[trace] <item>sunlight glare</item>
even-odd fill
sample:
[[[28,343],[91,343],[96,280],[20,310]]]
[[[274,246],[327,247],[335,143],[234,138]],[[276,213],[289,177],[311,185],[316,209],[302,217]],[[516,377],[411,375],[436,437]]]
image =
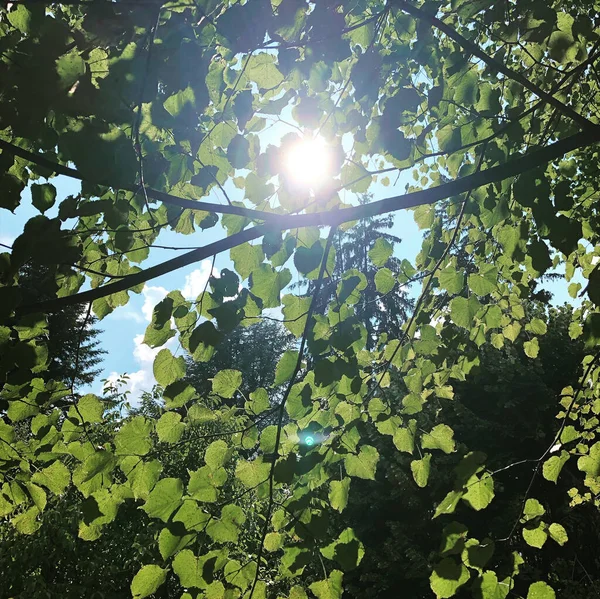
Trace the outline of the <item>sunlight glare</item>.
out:
[[[288,175],[296,184],[313,188],[324,182],[331,169],[331,153],[322,138],[317,137],[315,138],[306,138],[294,144],[288,151],[285,161],[285,169]]]

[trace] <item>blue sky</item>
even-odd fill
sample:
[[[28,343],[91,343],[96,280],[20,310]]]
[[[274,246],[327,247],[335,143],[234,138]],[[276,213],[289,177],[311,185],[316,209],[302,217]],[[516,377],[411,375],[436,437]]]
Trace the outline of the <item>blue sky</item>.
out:
[[[98,323],[103,332],[100,337],[101,345],[108,353],[104,356],[103,371],[91,390],[100,394],[102,387],[101,378],[113,378],[126,372],[129,376],[128,388],[131,392],[131,399],[135,401],[142,391],[151,389],[154,383],[152,364],[156,351],[144,345],[142,341],[146,327],[150,320],[153,308],[170,290],[179,289],[186,298],[193,299],[203,290],[210,273],[212,260],[208,259],[199,263],[191,265],[148,282],[141,294],[132,294],[128,304],[117,309]],[[0,242],[9,246],[21,232],[28,219],[40,214],[32,205],[28,188],[23,194],[21,203],[14,214],[4,211],[0,223]],[[396,215],[393,233],[404,240],[395,253],[412,261],[421,247],[421,233],[413,220],[411,212],[403,211]],[[162,231],[157,242],[163,245],[184,246],[204,245],[225,236],[225,231],[218,225],[210,229],[186,236],[170,231]],[[58,204],[68,195],[76,195],[80,190],[80,182],[61,176],[51,180],[57,189],[57,200],[55,206],[45,214],[51,218],[56,216]],[[395,187],[385,187],[377,182],[373,184],[371,190],[376,200],[403,192],[407,179],[402,177]],[[153,248],[148,259],[142,264],[143,268],[170,258],[181,252]],[[277,122],[263,138],[263,144],[276,143],[289,128]],[[223,268],[232,266],[228,252],[216,256],[215,269],[217,273]],[[231,200],[242,199],[244,193],[229,182],[225,188]],[[213,190],[211,201],[225,202],[220,190]],[[177,339],[170,339],[168,347],[177,352]],[[355,194],[347,193],[342,199],[346,202],[351,202]]]
[[[139,398],[142,391],[151,389],[154,383],[152,364],[156,351],[142,344],[145,329],[150,320],[153,308],[170,290],[179,289],[186,298],[194,300],[204,288],[211,269],[212,260],[205,260],[153,280],[146,284],[141,294],[132,294],[129,304],[116,310],[100,322],[99,326],[103,331],[100,339],[102,347],[108,352],[104,358],[102,374],[91,390],[100,394],[102,389],[101,378],[114,378],[120,374],[126,373],[130,376],[128,386],[133,401]],[[412,262],[420,250],[422,234],[414,222],[412,212],[404,210],[395,214],[395,224],[392,232],[403,240],[401,245],[396,248],[395,254]],[[10,245],[21,232],[27,220],[40,213],[32,206],[30,192],[26,189],[20,205],[13,215],[3,210],[0,222],[0,242]],[[210,229],[186,236],[170,231],[162,232],[157,243],[176,246],[195,246],[204,245],[225,236],[225,231],[218,225]],[[78,181],[62,177],[51,180],[57,189],[57,202],[54,208],[46,213],[48,217],[56,216],[58,203],[68,195],[77,194],[81,188]],[[376,200],[402,193],[406,185],[408,172],[392,186],[386,187],[378,182],[373,183],[370,190]],[[179,252],[152,248],[149,258],[141,267],[147,267],[172,257]],[[274,142],[291,129],[276,122],[262,138],[263,145]],[[542,285],[555,294],[554,303],[569,301],[564,281]],[[223,267],[232,267],[228,252],[216,256],[215,267],[217,274]],[[229,181],[225,188],[231,200],[242,199],[242,192]],[[211,201],[225,202],[219,190],[213,190]],[[171,339],[168,345],[173,351],[177,351],[177,339]],[[354,193],[342,197],[343,201],[351,203]]]

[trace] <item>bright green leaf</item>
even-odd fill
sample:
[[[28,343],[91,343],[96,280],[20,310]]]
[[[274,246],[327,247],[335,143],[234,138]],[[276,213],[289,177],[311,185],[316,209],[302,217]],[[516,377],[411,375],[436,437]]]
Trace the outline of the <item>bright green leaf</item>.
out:
[[[137,573],[134,577],[131,583],[131,593],[134,598],[142,598],[147,597],[155,593],[164,582],[166,580],[167,570],[163,569],[156,565],[144,565]]]

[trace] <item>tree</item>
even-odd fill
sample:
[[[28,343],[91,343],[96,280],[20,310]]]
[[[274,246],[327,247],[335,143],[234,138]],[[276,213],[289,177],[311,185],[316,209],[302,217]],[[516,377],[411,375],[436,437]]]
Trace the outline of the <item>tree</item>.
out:
[[[581,339],[572,340],[568,333],[573,311],[567,306],[547,311],[539,304],[528,308],[549,330],[541,339],[539,356],[533,360],[526,355],[523,345],[529,340],[524,330],[515,343],[499,348],[487,343],[480,347],[481,362],[462,382],[455,384],[453,403],[444,406],[444,421],[452,427],[464,449],[475,446],[487,455],[489,467],[497,471],[498,493],[487,511],[486,521],[468,517],[466,504],[455,509],[465,524],[443,522],[438,514],[432,519],[419,517],[444,486],[452,485],[453,471],[460,463],[459,456],[451,455],[430,470],[413,470],[407,444],[402,448],[401,439],[382,439],[373,431],[369,432],[381,455],[376,485],[357,480],[346,511],[346,522],[353,527],[365,545],[366,555],[359,567],[348,575],[348,596],[386,597],[401,588],[412,597],[428,597],[431,541],[443,536],[446,556],[465,552],[465,536],[498,539],[505,537],[518,516],[521,499],[518,492],[531,476],[532,457],[541,454],[553,439],[559,425],[556,419],[556,398],[566,386],[577,384],[581,360],[585,352]],[[556,486],[550,487],[536,480],[546,515],[560,524],[569,540],[563,549],[541,555],[528,544],[530,537],[513,538],[508,548],[499,543],[481,552],[481,558],[501,563],[505,553],[516,551],[527,558],[521,584],[525,590],[541,572],[554,572],[554,585],[561,597],[583,597],[591,594],[600,574],[600,565],[594,553],[599,514],[593,506],[577,510],[564,504],[564,496],[577,476],[575,464],[565,464],[563,475]],[[432,405],[416,416],[417,427],[424,426],[439,406]],[[393,381],[388,393],[392,396],[407,393],[404,381]],[[433,483],[422,489],[423,471]],[[544,546],[552,544],[554,537],[545,535]],[[574,583],[573,571],[580,573]]]
[[[356,316],[364,326],[367,333],[366,342],[367,349],[373,349],[382,332],[393,338],[401,334],[402,327],[412,306],[407,294],[407,284],[414,269],[407,260],[403,261],[393,256],[394,244],[401,244],[401,239],[388,231],[394,226],[393,217],[389,215],[382,217],[368,217],[346,231],[339,230],[333,243],[336,257],[334,269],[323,282],[323,289],[316,310],[325,311],[329,302],[345,292],[343,283],[338,292],[340,282],[349,271],[362,279],[357,285],[361,290],[360,300],[356,305]],[[358,198],[359,205],[367,205],[373,197],[365,194]],[[309,282],[307,293],[309,297],[315,290],[315,283]],[[388,265],[384,269],[377,267],[384,264]]]
[[[168,557],[142,547],[130,590],[135,598],[169,591],[171,581],[194,594],[256,598],[270,595],[340,599],[351,572],[364,558],[365,545],[343,519],[350,496],[381,474],[383,449],[391,441],[421,485],[417,514],[443,524],[441,537],[428,536],[431,557],[416,586],[441,599],[459,595],[553,599],[561,589],[549,564],[566,539],[544,496],[569,484],[561,506],[582,512],[599,508],[598,373],[600,306],[598,194],[598,10],[593,2],[368,2],[169,2],[47,3],[24,0],[2,7],[0,127],[1,208],[15,210],[27,186],[38,212],[0,260],[1,512],[20,534],[36,533],[49,502],[67,492],[100,512],[81,513],[81,525],[101,534],[104,526],[139,506],[165,539],[177,521],[193,539],[193,549],[177,547]],[[578,305],[567,328],[569,338],[583,342],[579,381],[562,389],[555,405],[558,428],[531,461],[531,475],[509,487],[506,501],[500,495],[504,457],[480,452],[490,441],[463,428],[467,414],[452,414],[452,398],[485,357],[482,348],[519,346],[534,365],[548,326],[528,309],[539,278],[555,270]],[[98,319],[124,305],[152,279],[227,250],[233,264],[194,302],[173,290],[156,307],[144,341],[157,350],[153,373],[163,392],[164,415],[134,416],[117,426],[105,400],[92,394],[76,399],[62,383],[42,378],[47,365],[46,314],[71,306],[90,304]],[[361,318],[362,272],[341,272],[337,297],[323,308],[319,303],[327,275],[335,270],[335,239],[342,228],[410,208],[425,237],[413,269],[422,289],[403,328],[373,342]],[[284,390],[262,389],[240,407],[204,404],[186,381],[186,359],[162,346],[172,337],[198,362],[209,362],[225,333],[279,312],[298,346],[283,353],[276,368]],[[177,442],[201,423],[219,444],[205,454],[201,472],[162,467],[178,465]],[[22,295],[17,273],[30,261],[46,266],[53,287],[48,300],[29,302]],[[493,538],[500,556],[484,563],[458,549],[490,544],[481,534],[490,519],[509,525],[506,538]],[[172,245],[176,257],[147,266],[162,230],[196,236],[194,250]],[[298,155],[309,156],[325,146],[329,168],[319,181],[295,176]],[[210,389],[215,397],[233,398],[243,383],[243,371],[229,368],[216,373]],[[373,182],[399,176],[406,192],[360,204],[352,194],[368,193]],[[56,174],[82,181],[81,194],[63,198],[51,181]],[[289,284],[302,277],[314,282],[311,297],[295,292]],[[378,256],[378,276],[390,280],[392,257]],[[271,120],[288,130],[279,141],[265,135]],[[509,551],[520,538],[530,547],[520,556]],[[214,226],[220,240],[207,243],[202,232]],[[72,403],[66,414],[54,407],[66,398]]]
[[[243,374],[242,383],[238,391],[245,398],[260,388],[271,388],[275,380],[275,372],[278,361],[285,350],[291,348],[290,335],[277,321],[260,320],[254,324],[244,328],[237,328],[230,332],[217,346],[211,359],[207,362],[195,362],[191,359],[187,358],[187,368],[185,380],[190,383],[199,394],[205,396],[212,391],[212,379],[222,370],[238,370]]]
[[[83,385],[90,385],[101,371],[98,367],[102,361],[102,357],[107,351],[99,347],[100,343],[98,336],[102,333],[95,325],[97,321],[96,316],[88,315],[86,306],[74,305],[49,314],[47,327],[48,343],[48,363],[43,378],[62,381],[77,388]],[[19,286],[25,301],[32,302],[49,299],[49,295],[39,291],[46,286],[47,269],[34,264],[26,264],[21,271],[19,279]]]

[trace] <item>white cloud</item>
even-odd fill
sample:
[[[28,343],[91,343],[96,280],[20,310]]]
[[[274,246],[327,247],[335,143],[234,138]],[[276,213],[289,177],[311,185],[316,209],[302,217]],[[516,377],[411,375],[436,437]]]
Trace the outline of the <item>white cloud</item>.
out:
[[[181,291],[184,298],[195,301],[199,294],[203,292],[210,274],[211,268],[211,260],[204,260],[200,265],[200,269],[196,269],[186,276],[184,285]],[[213,270],[213,274],[216,275],[216,270]]]
[[[161,286],[153,286],[145,285],[142,291],[145,300],[141,310],[144,317],[149,323],[152,319],[152,316],[155,305],[163,299],[168,294],[168,290]]]
[[[128,382],[120,391],[130,391],[129,400],[134,405],[138,404],[144,391],[151,391],[155,383],[153,372],[153,364],[156,354],[165,347],[174,351],[177,346],[178,342],[176,337],[172,338],[164,345],[155,349],[151,348],[143,343],[144,333],[135,336],[133,340],[133,358],[139,369],[127,374]],[[161,286],[145,285],[142,291],[144,302],[139,312],[132,309],[122,310],[116,310],[113,314],[118,318],[131,319],[141,324],[151,321],[154,308],[168,293],[167,289]],[[211,260],[204,260],[199,267],[187,275],[181,292],[186,299],[195,299],[203,291],[211,271]],[[120,373],[113,371],[106,378],[113,383],[120,377]]]
[[[134,349],[133,354],[137,363],[143,366],[148,364],[152,364],[155,357],[162,347],[152,348],[143,343],[144,335],[141,334],[134,337]],[[169,346],[169,343],[165,344]]]
[[[133,309],[126,309],[122,308],[118,309],[111,313],[110,317],[114,320],[132,320],[138,323],[146,323],[146,318],[141,314]]]
[[[140,368],[136,371],[127,374],[128,378],[127,384],[120,390],[124,391],[129,390],[130,392],[129,400],[133,405],[138,404],[144,391],[151,391],[155,384],[155,380],[153,372],[153,364],[156,354],[162,349],[166,347],[172,350],[177,342],[175,338],[171,338],[166,344],[158,348],[151,348],[143,343],[144,335],[140,334],[135,336],[133,340],[134,344],[133,356]],[[111,372],[107,379],[112,382],[116,381],[120,375],[116,372]]]

